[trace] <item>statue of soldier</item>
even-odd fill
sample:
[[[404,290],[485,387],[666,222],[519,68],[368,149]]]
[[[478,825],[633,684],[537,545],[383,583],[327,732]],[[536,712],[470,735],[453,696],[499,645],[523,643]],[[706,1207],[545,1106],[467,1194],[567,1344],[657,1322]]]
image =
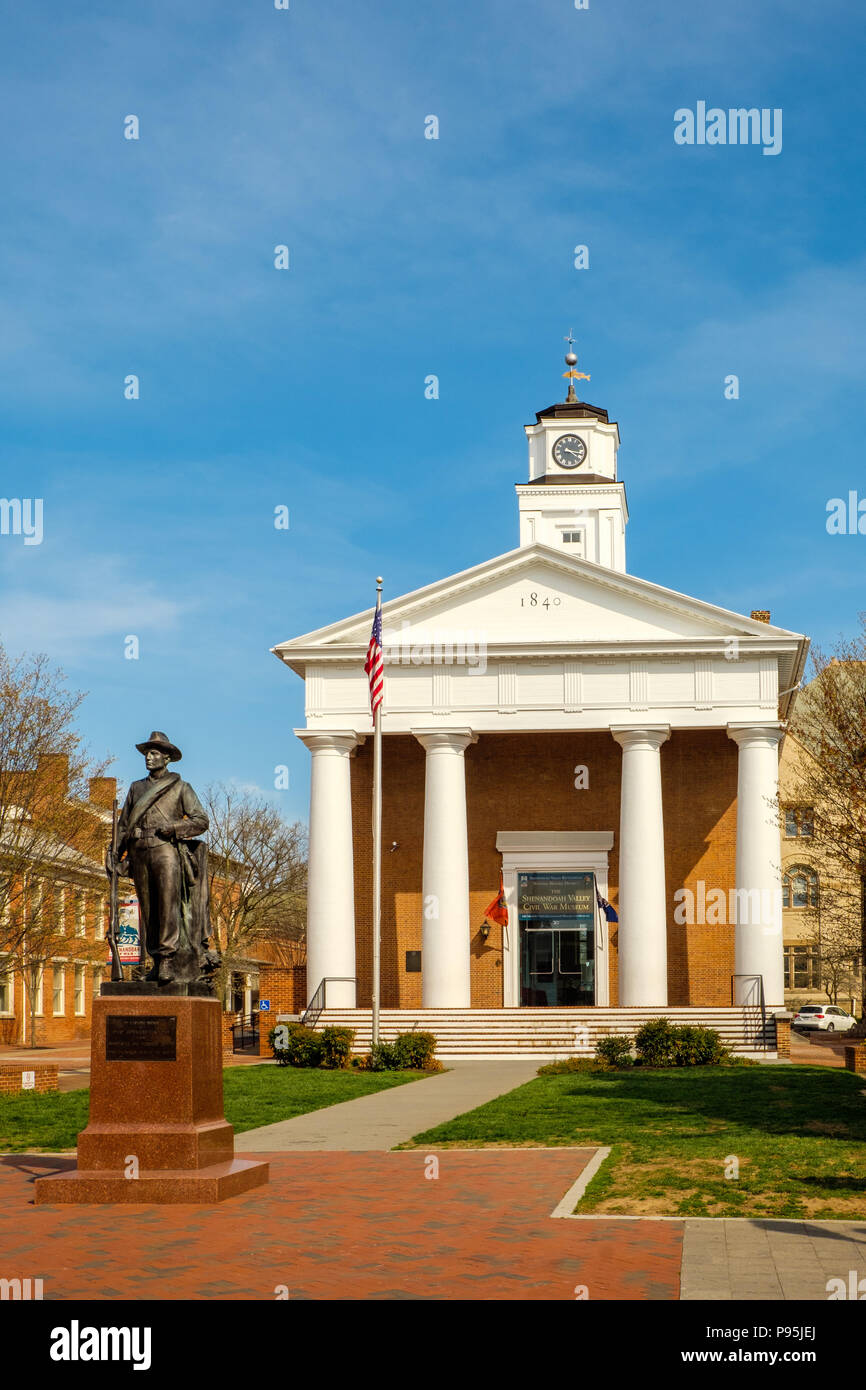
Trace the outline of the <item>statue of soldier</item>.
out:
[[[164,985],[196,982],[208,977],[214,967],[214,952],[208,950],[210,927],[206,842],[196,839],[208,829],[209,820],[192,787],[167,767],[183,755],[162,731],[154,731],[148,740],[135,746],[145,757],[148,776],[131,784],[117,824],[117,870],[133,877],[142,917],[147,952],[154,964],[145,979]],[[111,873],[112,857],[109,849],[106,867]]]

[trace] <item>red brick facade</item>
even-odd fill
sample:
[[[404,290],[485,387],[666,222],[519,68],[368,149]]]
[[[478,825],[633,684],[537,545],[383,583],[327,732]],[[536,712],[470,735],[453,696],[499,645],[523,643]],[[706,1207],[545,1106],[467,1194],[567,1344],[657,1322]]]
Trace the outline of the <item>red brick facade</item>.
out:
[[[497,891],[501,859],[496,847],[497,831],[614,831],[615,840],[609,859],[609,900],[617,906],[619,815],[621,752],[609,733],[481,734],[465,753],[469,853],[472,1007],[495,1007],[503,1005],[502,929],[494,926],[485,942],[480,933],[484,911]],[[734,958],[734,926],[680,925],[674,922],[675,890],[686,887],[696,894],[698,881],[728,891],[735,883],[737,748],[724,731],[675,731],[661,749],[668,918],[669,1001],[670,1005],[729,1006]],[[383,739],[382,1002],[383,1007],[413,1008],[421,1005],[421,973],[406,973],[405,953],[422,947],[422,882],[425,752],[412,735],[393,735]],[[372,741],[365,742],[352,757],[352,792],[355,860],[358,1005],[370,1007],[372,866],[371,837]],[[610,1003],[617,1005],[617,927],[611,924]],[[580,763],[589,769],[589,790],[574,790],[574,768]]]
[[[25,1064],[21,1065],[3,1064],[0,1068],[0,1095],[9,1095],[24,1092],[23,1077],[25,1072],[34,1072],[34,1085],[30,1089],[40,1092],[58,1091],[58,1067],[53,1064]]]
[[[41,1006],[31,1019],[31,1004],[22,974],[16,971],[12,976],[13,1012],[0,1014],[0,1046],[19,1044],[49,1046],[90,1038],[92,999],[99,994],[101,980],[108,977],[108,944],[104,948],[106,963],[103,967],[93,965],[93,944],[103,939],[108,923],[108,897],[101,888],[86,890],[84,897],[84,934],[79,937],[72,923],[72,913],[68,918],[70,924],[62,944],[64,958],[46,963],[42,974]],[[90,948],[89,959],[77,960],[75,943],[79,940]],[[83,997],[76,997],[76,965],[83,969]],[[58,1008],[55,1013],[55,982],[59,976],[63,981],[62,998],[57,999]],[[35,1021],[35,1036],[31,1030]]]

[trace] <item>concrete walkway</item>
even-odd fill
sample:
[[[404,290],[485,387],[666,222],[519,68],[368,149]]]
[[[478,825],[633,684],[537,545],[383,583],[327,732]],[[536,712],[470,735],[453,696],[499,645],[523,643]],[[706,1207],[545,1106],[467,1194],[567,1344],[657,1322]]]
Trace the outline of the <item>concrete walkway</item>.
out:
[[[778,1220],[700,1219],[686,1219],[682,1256],[680,1300],[785,1301],[789,1300],[826,1301],[832,1291],[837,1298],[862,1297],[857,1291],[859,1280],[866,1276],[866,1224],[858,1221],[804,1222]],[[842,1280],[845,1292],[829,1283],[830,1279]]]
[[[450,1070],[430,1077],[235,1135],[236,1152],[341,1151],[386,1151],[419,1133],[487,1102],[536,1077],[539,1063],[534,1061],[473,1061],[449,1063]]]

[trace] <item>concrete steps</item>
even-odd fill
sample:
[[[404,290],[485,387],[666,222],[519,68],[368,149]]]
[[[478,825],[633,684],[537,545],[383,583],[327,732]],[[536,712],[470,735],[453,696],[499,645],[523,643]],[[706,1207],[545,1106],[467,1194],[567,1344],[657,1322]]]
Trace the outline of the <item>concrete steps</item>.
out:
[[[766,1037],[762,1039],[760,1010],[752,1007],[702,1008],[656,1006],[639,1008],[527,1008],[454,1010],[440,1009],[382,1009],[380,1016],[380,1036],[387,1042],[399,1033],[412,1030],[433,1032],[437,1039],[436,1056],[443,1060],[486,1059],[551,1061],[573,1056],[593,1057],[597,1040],[605,1034],[634,1034],[644,1021],[665,1016],[672,1024],[697,1024],[717,1030],[727,1047],[738,1054],[764,1058],[775,1056],[775,1022],[768,1015]],[[321,1013],[315,1027],[343,1026],[355,1029],[355,1051],[369,1051],[371,1036],[371,1010],[330,1008]]]

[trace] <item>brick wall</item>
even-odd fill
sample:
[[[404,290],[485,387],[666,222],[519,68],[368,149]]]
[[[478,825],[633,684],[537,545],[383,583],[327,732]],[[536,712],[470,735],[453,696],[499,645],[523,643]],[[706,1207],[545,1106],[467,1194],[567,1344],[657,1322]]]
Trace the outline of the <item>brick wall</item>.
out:
[[[56,1065],[46,1064],[1,1064],[0,1069],[0,1095],[16,1094],[23,1091],[22,1077],[24,1071],[35,1072],[35,1090],[39,1092],[58,1091],[58,1069]]]
[[[271,1030],[276,1025],[277,1017],[286,1014],[297,1014],[303,1011],[306,1004],[306,969],[304,965],[283,967],[264,963],[260,967],[260,998],[269,999],[271,1006],[270,1011],[259,1015],[259,1055],[269,1057],[273,1056],[268,1039]]]
[[[617,907],[621,750],[608,733],[598,733],[484,734],[465,751],[469,845],[471,986],[473,1007],[500,1007],[503,1000],[501,932],[495,925],[485,943],[479,932],[483,914],[498,887],[501,856],[495,848],[498,830],[613,830],[616,839],[609,857],[609,900]],[[668,904],[669,999],[671,1004],[729,1005],[730,978],[734,968],[733,926],[679,925],[674,922],[674,890],[687,887],[696,894],[698,880],[727,891],[734,884],[736,823],[737,748],[723,731],[675,731],[661,750]],[[421,1006],[421,975],[405,971],[405,952],[422,947],[422,876],[425,752],[411,735],[394,735],[383,740],[382,1006],[410,1008]],[[369,1007],[371,988],[372,843],[371,839],[372,741],[365,743],[351,759],[355,862],[358,1004]],[[617,926],[611,923],[610,999],[617,1004]],[[573,768],[580,763],[589,768],[589,790],[575,791]]]
[[[232,1026],[235,1018],[235,1014],[223,1011],[221,1014],[221,1029],[222,1047],[223,1055],[233,1056],[233,1033]]]
[[[270,1000],[272,1016],[278,1013],[300,1013],[306,1005],[306,969],[304,965],[290,966],[285,967],[262,962],[259,967],[259,990],[260,998]]]
[[[726,894],[735,884],[736,812],[738,749],[724,731],[674,731],[661,751],[668,907],[668,946],[669,1002],[673,1005],[729,1006],[731,1002],[731,976],[734,970],[734,924],[679,925],[674,922],[674,891],[686,887],[697,896],[700,879],[708,888],[722,888]]]

